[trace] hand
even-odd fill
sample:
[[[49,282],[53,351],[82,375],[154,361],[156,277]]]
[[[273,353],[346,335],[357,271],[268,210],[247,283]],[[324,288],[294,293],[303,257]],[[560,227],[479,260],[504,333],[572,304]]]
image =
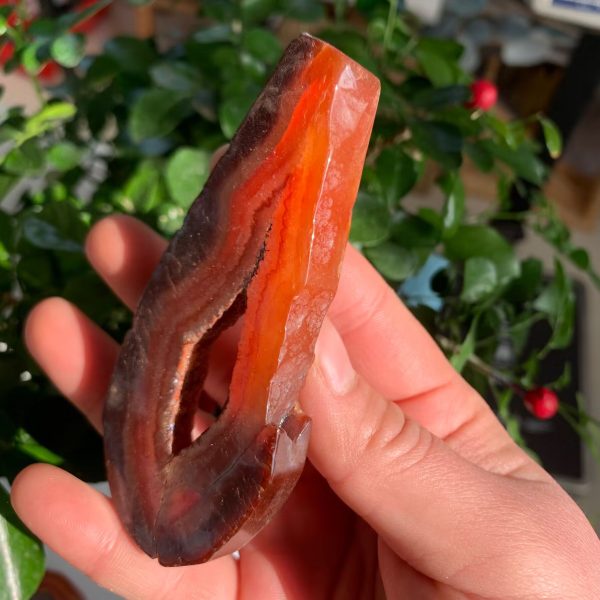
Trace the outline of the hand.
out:
[[[33,465],[18,476],[11,491],[14,508],[33,532],[74,566],[119,595],[135,599],[255,599],[287,598],[301,600],[371,598],[444,599],[473,598],[586,600],[600,597],[600,542],[582,513],[547,473],[514,444],[481,397],[453,370],[437,346],[376,272],[356,251],[349,247],[343,268],[340,288],[318,341],[315,364],[309,374],[300,402],[313,421],[309,464],[292,496],[276,519],[240,553],[239,562],[228,556],[204,565],[170,569],[161,567],[138,549],[123,529],[109,499],[63,471],[47,465]],[[31,352],[56,385],[100,429],[103,400],[118,349],[113,340],[65,300],[49,298],[34,309],[26,325],[26,342]],[[128,307],[134,308],[166,242],[130,217],[114,216],[94,226],[86,246],[91,263]]]

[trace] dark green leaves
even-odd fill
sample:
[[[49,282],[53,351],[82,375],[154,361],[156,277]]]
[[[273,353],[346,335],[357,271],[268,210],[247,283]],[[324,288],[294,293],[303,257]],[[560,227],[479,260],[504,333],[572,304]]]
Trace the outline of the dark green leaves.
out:
[[[134,141],[138,143],[149,138],[156,138],[165,136],[172,132],[182,119],[191,112],[191,104],[182,94],[162,89],[150,89],[142,94],[134,104],[131,111],[129,126],[130,133]]]
[[[268,64],[275,64],[279,59],[282,53],[283,48],[276,36],[266,29],[260,29],[256,28],[245,32],[243,39],[243,46],[248,52],[256,58]]]
[[[32,596],[40,584],[44,571],[44,554],[42,545],[23,525],[12,508],[8,492],[0,484],[0,589],[5,600],[23,600]]]
[[[390,213],[386,202],[380,197],[364,191],[360,191],[354,208],[350,238],[352,242],[365,245],[376,245],[387,239],[390,231]]]
[[[156,59],[156,54],[154,50],[148,42],[136,38],[126,37],[119,37],[111,40],[106,44],[105,51],[107,55],[116,61],[123,72],[144,77],[148,71],[150,66]]]
[[[415,55],[425,74],[436,87],[452,86],[454,84],[458,83],[462,75],[457,63],[463,51],[462,47],[458,44],[450,40],[445,40],[429,38],[425,38],[420,40],[415,51]]]
[[[453,125],[444,122],[436,121],[422,121],[413,123],[411,125],[413,140],[416,146],[427,156],[432,158],[448,169],[456,169],[460,167],[462,163],[463,137],[459,129]]]
[[[547,169],[533,150],[527,145],[522,145],[516,148],[511,147],[505,143],[501,142],[494,142],[490,140],[484,140],[480,144],[485,150],[508,166],[521,178],[535,185],[542,185],[547,175]]]
[[[415,273],[420,264],[419,254],[414,250],[403,247],[393,242],[385,242],[377,246],[365,249],[364,253],[382,275],[388,279],[397,282],[403,281]]]
[[[439,184],[446,196],[446,201],[442,213],[442,219],[444,230],[444,238],[447,239],[454,235],[463,221],[465,210],[465,189],[459,173],[455,172],[445,174],[440,180]]]
[[[78,253],[82,251],[82,246],[74,240],[68,239],[52,224],[35,217],[29,217],[24,221],[23,228],[24,237],[32,244],[40,249],[57,250],[67,252],[74,252]]]
[[[463,289],[461,295],[461,299],[468,303],[476,303],[492,294],[498,285],[498,278],[495,264],[490,259],[479,257],[468,258],[465,264]]]
[[[575,298],[571,282],[568,278],[560,261],[555,260],[555,275],[553,280],[537,299],[534,304],[535,308],[546,315],[549,319],[553,328],[552,336],[548,344],[548,349],[558,349],[567,347],[572,339],[574,322]]]
[[[319,0],[286,0],[281,2],[283,12],[288,18],[297,19],[303,21],[313,21],[323,18],[325,13],[323,3]]]
[[[520,275],[520,263],[511,245],[495,230],[487,226],[462,225],[457,230],[454,236],[445,242],[445,254],[450,260],[465,261],[474,257],[486,258],[493,263],[496,269],[498,284],[504,284]]]
[[[80,163],[82,156],[82,150],[73,143],[66,141],[57,144],[50,149],[48,153],[48,161],[52,166],[61,171],[67,171],[74,168]]]
[[[417,181],[419,173],[415,162],[411,157],[407,155],[401,147],[396,147],[385,149],[378,158],[375,167],[375,172],[379,188],[379,193],[386,201],[390,208],[396,207],[404,196],[413,189]]]
[[[164,201],[166,196],[161,174],[156,161],[148,159],[139,163],[138,167],[126,183],[122,193],[121,202],[122,209],[128,212],[145,214],[156,208]]]
[[[200,71],[189,64],[181,61],[163,61],[153,66],[150,71],[152,79],[156,86],[176,92],[186,93],[191,95],[199,91],[206,85]]]

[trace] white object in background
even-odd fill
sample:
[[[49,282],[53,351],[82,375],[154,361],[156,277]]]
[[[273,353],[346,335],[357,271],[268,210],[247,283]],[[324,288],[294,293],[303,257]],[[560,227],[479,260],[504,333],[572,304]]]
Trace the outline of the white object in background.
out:
[[[405,6],[408,11],[416,15],[424,23],[432,25],[437,24],[440,20],[445,2],[445,0],[405,0]]]
[[[567,22],[574,23],[590,29],[600,29],[600,0],[529,0],[533,10],[538,14],[562,21]]]

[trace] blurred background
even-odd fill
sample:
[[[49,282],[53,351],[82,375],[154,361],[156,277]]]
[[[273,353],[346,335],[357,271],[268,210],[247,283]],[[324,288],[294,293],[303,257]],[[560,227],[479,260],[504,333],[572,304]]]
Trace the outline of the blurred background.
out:
[[[129,317],[97,287],[72,256],[91,222],[116,209],[138,215],[168,236],[178,229],[187,208],[207,178],[210,153],[232,136],[286,43],[303,31],[328,31],[328,39],[365,64],[386,60],[395,68],[382,110],[394,112],[395,101],[418,107],[399,124],[385,112],[380,116],[353,229],[353,239],[426,324],[452,306],[456,332],[432,328],[441,345],[498,411],[511,432],[531,450],[577,500],[596,527],[600,527],[600,468],[594,452],[595,419],[600,418],[600,291],[591,264],[600,269],[600,11],[597,0],[433,0],[320,2],[159,0],[153,2],[36,0],[18,3],[1,0],[4,7],[19,6],[38,41],[33,51],[20,50],[0,20],[0,62],[3,66],[1,108],[13,131],[39,112],[47,96],[73,103],[87,116],[88,137],[64,124],[70,142],[57,142],[63,133],[42,142],[41,149],[56,148],[53,165],[30,167],[31,156],[24,152],[0,176],[0,208],[15,221],[0,221],[0,260],[12,265],[14,277],[4,290],[0,336],[0,387],[13,446],[0,459],[8,482],[20,466],[35,459],[63,465],[91,482],[102,480],[100,441],[87,429],[65,450],[25,413],[31,409],[45,417],[38,399],[56,395],[10,335],[18,336],[25,313],[38,299],[58,292],[84,306],[117,339],[127,328]],[[522,263],[510,289],[466,289],[468,258],[449,242],[448,231],[483,223],[492,224]],[[114,598],[69,569],[55,554],[47,552],[47,573],[35,599]],[[161,130],[148,132],[127,112],[151,84],[155,90],[144,99],[153,118],[164,119],[161,107],[177,112],[173,96],[190,105],[186,94],[192,85],[194,112]],[[549,384],[560,396],[562,418],[541,419],[529,406],[498,391],[501,386],[526,390]],[[243,90],[210,89],[205,83],[210,74],[208,53],[219,56],[218,69],[230,69],[228,53],[235,52],[249,85]],[[368,198],[387,193],[382,183],[395,168],[416,172],[409,184],[401,172],[394,185],[403,202],[385,212],[392,225],[381,236],[374,216],[382,207]],[[409,234],[439,225],[433,213],[442,215],[444,231],[432,241],[422,259],[398,239],[398,223],[419,222]],[[462,137],[495,140],[493,149],[483,145],[455,164],[447,129],[430,130],[426,140],[419,119],[432,126],[441,123],[460,129]],[[463,95],[477,80],[488,82],[499,95],[491,117],[486,106]],[[436,48],[455,48],[418,43],[418,51],[408,50],[415,30],[422,39],[441,40],[464,47],[449,67]],[[90,9],[89,17],[57,45],[49,24]],[[563,304],[556,304],[561,270],[555,263],[557,253],[568,258],[563,265],[572,280]],[[535,279],[536,295],[515,298],[515,282],[530,285],[524,273],[543,265]],[[384,168],[386,134],[394,125],[393,141],[402,152]],[[474,254],[476,284],[486,277],[491,257]],[[60,403],[63,432],[79,426],[78,417]],[[485,349],[484,328],[501,330],[505,323],[511,335],[496,335],[492,350]],[[461,195],[460,222],[446,226],[457,195]],[[466,348],[473,322],[479,322],[478,350]],[[87,143],[94,149],[84,165],[72,153]],[[498,301],[512,303],[500,317],[485,314]],[[175,180],[192,172],[190,188],[178,189]],[[509,166],[510,174],[486,165],[489,158]],[[0,154],[13,139],[0,128]],[[459,306],[450,302],[455,285],[463,286]],[[549,316],[554,334],[536,316],[535,309]],[[50,212],[70,201],[75,214]],[[152,180],[155,164],[165,171],[165,181]],[[242,46],[217,46],[238,36],[243,38]],[[434,301],[421,301],[423,280]],[[114,87],[119,76],[137,89]],[[121,137],[121,118],[128,122],[128,139]],[[555,331],[568,326],[568,334],[558,343]],[[527,336],[517,336],[518,323],[527,323]],[[40,256],[51,252],[59,258],[43,264]],[[17,106],[25,107],[21,117],[9,112]],[[8,232],[24,227],[18,241]],[[447,264],[455,260],[461,265],[457,274]],[[377,54],[375,41],[384,48],[384,60]],[[556,224],[559,218],[568,226],[568,234]],[[565,313],[570,312],[570,325],[561,325]],[[13,451],[28,455],[13,462]],[[121,41],[136,38],[148,46]],[[483,372],[491,380],[478,385]],[[103,54],[102,61],[83,56]],[[110,115],[100,105],[111,103]],[[225,103],[225,95],[241,101]]]

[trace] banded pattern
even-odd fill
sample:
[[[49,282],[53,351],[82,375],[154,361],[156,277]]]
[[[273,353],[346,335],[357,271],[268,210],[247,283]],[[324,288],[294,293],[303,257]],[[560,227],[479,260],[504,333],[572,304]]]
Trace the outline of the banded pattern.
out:
[[[144,294],[122,348],[109,391],[104,417],[107,469],[114,501],[126,527],[144,551],[166,565],[195,564],[240,548],[266,524],[292,491],[305,462],[310,426],[296,402],[313,357],[316,338],[336,289],[354,203],[379,97],[379,82],[375,77],[334,48],[310,36],[302,35],[288,47],[275,73],[247,117],[163,257]],[[217,422],[192,443],[192,422],[207,373],[208,349],[221,332],[245,314],[227,405]]]

